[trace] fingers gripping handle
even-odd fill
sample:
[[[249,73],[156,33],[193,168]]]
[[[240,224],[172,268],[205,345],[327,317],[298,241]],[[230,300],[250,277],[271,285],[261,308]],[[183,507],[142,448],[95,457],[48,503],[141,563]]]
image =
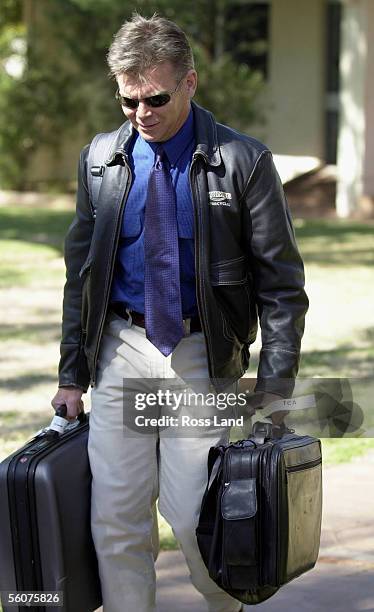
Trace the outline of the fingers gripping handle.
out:
[[[55,414],[49,426],[47,433],[52,436],[57,435],[63,434],[66,428],[72,429],[80,424],[85,422],[87,418],[86,414],[82,410],[78,415],[76,421],[72,423],[66,418],[67,408],[64,403],[55,410]]]

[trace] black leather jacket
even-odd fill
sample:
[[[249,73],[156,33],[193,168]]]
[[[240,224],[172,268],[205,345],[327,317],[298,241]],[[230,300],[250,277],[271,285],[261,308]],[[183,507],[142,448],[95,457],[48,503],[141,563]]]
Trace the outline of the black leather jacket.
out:
[[[300,345],[308,303],[304,288],[303,264],[296,246],[290,215],[280,179],[275,169],[270,151],[256,140],[216,122],[212,114],[193,103],[197,144],[191,164],[190,179],[194,205],[196,283],[198,306],[206,343],[211,381],[218,388],[240,378],[249,366],[249,345],[255,341],[259,319],[261,325],[262,339],[257,385],[257,390],[274,390],[272,380],[282,378],[294,379],[298,370]],[[133,132],[132,124],[125,122],[119,131],[114,145],[106,162],[96,214],[89,199],[87,183],[87,166],[88,146],[83,149],[80,157],[76,215],[66,237],[65,254],[67,277],[64,293],[61,356],[59,371],[59,386],[78,386],[85,390],[95,383],[96,364],[107,310],[123,211],[131,184],[131,174],[127,161],[127,151]]]

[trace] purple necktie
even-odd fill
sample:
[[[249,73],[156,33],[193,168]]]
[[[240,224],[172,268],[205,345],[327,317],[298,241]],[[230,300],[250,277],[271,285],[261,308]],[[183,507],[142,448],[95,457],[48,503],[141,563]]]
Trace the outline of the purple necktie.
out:
[[[146,336],[159,350],[164,356],[168,356],[174,349],[184,334],[181,298],[179,260],[179,252],[175,194],[164,150],[160,146],[156,152],[155,162],[149,177],[145,211],[145,314]]]

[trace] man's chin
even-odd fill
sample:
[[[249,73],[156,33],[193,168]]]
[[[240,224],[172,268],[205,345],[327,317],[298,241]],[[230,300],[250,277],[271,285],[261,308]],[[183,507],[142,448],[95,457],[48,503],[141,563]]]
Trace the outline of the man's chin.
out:
[[[139,126],[138,124],[138,130],[143,139],[147,141],[155,141],[159,139],[157,137],[158,133],[158,129],[157,131],[158,124],[157,124],[153,126],[148,127],[150,128]]]
[[[144,140],[148,142],[155,142],[159,140],[156,137],[156,136],[148,134],[149,133],[143,133],[140,129],[139,132],[141,136],[143,139]]]

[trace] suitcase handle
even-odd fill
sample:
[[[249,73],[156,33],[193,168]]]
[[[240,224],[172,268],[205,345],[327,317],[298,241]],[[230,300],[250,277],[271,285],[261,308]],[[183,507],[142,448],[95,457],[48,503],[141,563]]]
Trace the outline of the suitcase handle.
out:
[[[78,426],[87,422],[87,414],[82,410],[77,416],[76,420],[70,423],[66,418],[67,406],[64,404],[55,409],[55,414],[48,428],[44,432],[47,437],[58,437],[66,431],[73,429]]]
[[[55,411],[55,415],[65,418],[67,410],[67,408],[66,404],[61,404]],[[83,407],[80,413],[79,412],[76,418],[79,422],[80,423],[85,423],[87,420],[87,413],[84,412],[84,408]]]

